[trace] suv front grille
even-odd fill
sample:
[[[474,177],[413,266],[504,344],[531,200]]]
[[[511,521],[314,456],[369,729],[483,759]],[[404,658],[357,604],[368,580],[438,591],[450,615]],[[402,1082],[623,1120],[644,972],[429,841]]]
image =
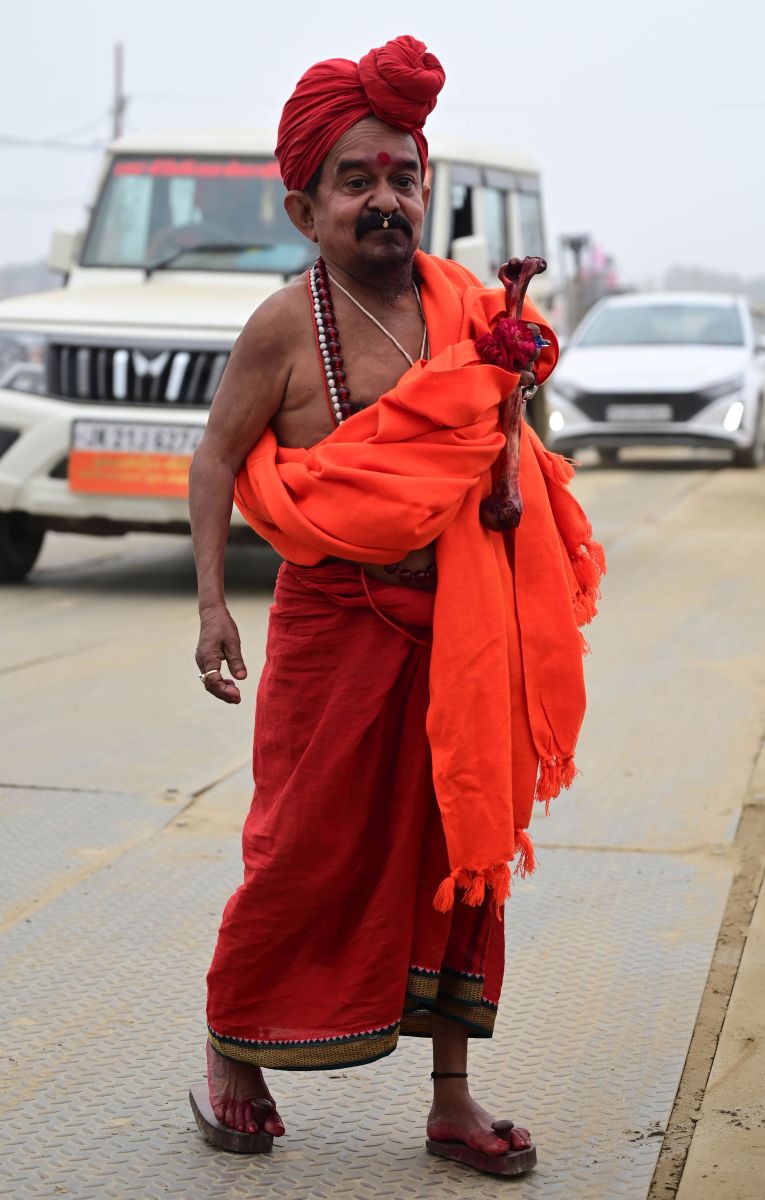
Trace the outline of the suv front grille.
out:
[[[700,393],[645,393],[591,394],[581,393],[573,400],[574,406],[593,421],[607,422],[607,408],[611,405],[628,406],[633,405],[666,405],[671,409],[672,415],[669,420],[679,422],[691,420],[710,403],[709,398]]]
[[[48,393],[66,400],[141,406],[169,405],[187,407],[209,407],[228,360],[229,350],[192,348],[184,349],[150,346],[109,346],[56,341],[49,344],[46,366]]]

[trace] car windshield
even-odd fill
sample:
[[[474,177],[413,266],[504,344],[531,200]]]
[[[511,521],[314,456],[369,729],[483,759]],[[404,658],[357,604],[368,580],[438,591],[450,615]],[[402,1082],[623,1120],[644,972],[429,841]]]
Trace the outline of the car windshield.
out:
[[[316,251],[292,224],[283,209],[284,188],[276,161],[270,158],[207,156],[148,156],[132,155],[115,157],[94,212],[81,259],[82,266],[154,268],[167,260],[174,270],[268,272],[289,275],[299,273],[312,261]]]
[[[650,304],[621,304],[603,308],[574,340],[577,345],[583,347],[626,345],[716,345],[743,346],[743,328],[738,308],[734,304],[668,303]]]

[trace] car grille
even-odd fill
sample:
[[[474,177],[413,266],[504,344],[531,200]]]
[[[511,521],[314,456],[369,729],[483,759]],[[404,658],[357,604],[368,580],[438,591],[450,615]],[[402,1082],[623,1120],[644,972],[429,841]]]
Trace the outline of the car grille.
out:
[[[672,415],[669,419],[675,422],[689,421],[709,404],[711,400],[700,393],[665,393],[587,394],[578,394],[573,402],[578,409],[593,421],[607,422],[607,410],[610,405],[628,406],[633,404],[638,405],[665,405],[670,407]]]
[[[207,407],[211,402],[227,363],[229,351],[218,348],[203,349],[196,347],[185,349],[151,346],[87,345],[57,341],[48,345],[46,369],[48,393],[66,400],[141,406]]]

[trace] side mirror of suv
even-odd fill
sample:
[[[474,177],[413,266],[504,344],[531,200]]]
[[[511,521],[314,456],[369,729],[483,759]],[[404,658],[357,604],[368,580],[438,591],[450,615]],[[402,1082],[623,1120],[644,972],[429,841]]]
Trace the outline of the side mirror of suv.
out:
[[[46,265],[51,272],[67,275],[73,267],[82,242],[83,234],[81,230],[76,232],[57,230],[52,235]]]
[[[469,270],[484,284],[490,284],[490,271],[487,239],[481,235],[472,235],[453,239],[451,246],[451,255],[452,259]]]

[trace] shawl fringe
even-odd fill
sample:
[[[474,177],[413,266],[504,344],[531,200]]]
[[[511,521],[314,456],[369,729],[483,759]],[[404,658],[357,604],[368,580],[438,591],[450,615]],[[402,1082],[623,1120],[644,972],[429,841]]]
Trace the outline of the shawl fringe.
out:
[[[558,796],[563,788],[569,788],[579,772],[575,765],[573,757],[560,757],[554,756],[541,760],[539,773],[535,791],[535,799],[544,802],[546,815],[549,814],[550,801]]]
[[[578,627],[588,623],[598,614],[597,603],[601,597],[600,585],[602,577],[606,572],[605,552],[601,544],[594,540],[590,529],[587,538],[582,543],[578,552],[570,556],[572,568],[578,586],[572,598],[574,607],[575,617]],[[590,651],[588,646],[582,653]]]
[[[518,860],[514,873],[524,879],[536,869],[537,863],[532,840],[527,830],[519,828],[515,830],[515,846]]]
[[[482,870],[472,870],[464,868],[456,868],[440,884],[433,901],[433,906],[438,912],[447,913],[453,909],[457,887],[464,890],[463,902],[475,908],[483,904],[487,888],[492,891],[495,910],[499,915],[502,906],[510,896],[510,869],[508,863],[504,862]]]
[[[544,460],[540,464],[548,475],[564,486],[570,483],[575,474],[575,463],[561,455],[544,449]]]
[[[588,624],[597,614],[597,602],[601,599],[600,586],[602,577],[606,572],[605,552],[602,545],[594,539],[591,525],[580,509],[583,525],[574,535],[574,527],[567,529],[558,525],[573,572],[576,585],[572,595],[575,618],[578,626]],[[535,437],[534,442],[540,467],[551,484],[566,489],[575,475],[575,463],[545,448]],[[590,650],[585,641],[582,648],[585,655]]]

